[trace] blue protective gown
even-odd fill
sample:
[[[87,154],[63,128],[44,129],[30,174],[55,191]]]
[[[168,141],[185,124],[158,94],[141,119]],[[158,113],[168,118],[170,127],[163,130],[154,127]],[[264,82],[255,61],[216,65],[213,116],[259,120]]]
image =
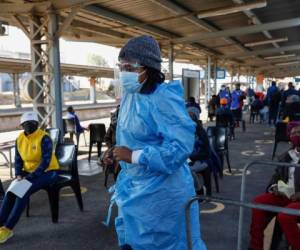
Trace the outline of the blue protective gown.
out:
[[[188,115],[186,111],[183,99],[183,90],[180,82],[159,85],[154,93],[147,95],[136,93],[125,93],[122,99],[119,113],[117,131],[117,145],[127,147],[133,150],[143,150],[139,160],[139,164],[129,164],[121,161],[122,169],[117,180],[114,197],[119,209],[119,214],[115,221],[116,228],[120,245],[128,244],[135,250],[182,250],[187,249],[184,210],[186,202],[195,194],[192,176],[188,167],[186,161],[193,149],[195,125]],[[192,226],[193,250],[206,250],[205,244],[200,237],[199,210],[198,204],[194,203],[191,210]]]

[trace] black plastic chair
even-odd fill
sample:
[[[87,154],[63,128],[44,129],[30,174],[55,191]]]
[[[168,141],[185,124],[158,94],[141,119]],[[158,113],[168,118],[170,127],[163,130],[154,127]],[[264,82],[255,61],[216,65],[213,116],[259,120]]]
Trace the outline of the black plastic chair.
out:
[[[89,125],[90,135],[89,154],[88,161],[90,162],[92,150],[93,144],[97,143],[95,144],[97,144],[98,159],[101,155],[101,152],[102,144],[104,141],[104,137],[106,133],[106,131],[105,124],[100,123],[98,124],[91,124]]]
[[[227,129],[229,138],[230,140],[235,138],[235,134],[234,130],[235,124],[234,124],[232,116],[231,116],[228,114],[217,114],[216,117],[216,127],[223,127]]]
[[[278,142],[287,142],[289,141],[287,135],[287,123],[282,122],[278,122],[276,125],[275,134],[275,140],[273,150],[272,156],[272,160],[273,160],[276,152]]]
[[[51,210],[52,219],[53,223],[57,223],[59,215],[59,193],[62,188],[67,187],[71,187],[76,197],[78,205],[81,211],[83,211],[83,204],[77,166],[77,150],[75,145],[68,144],[68,145],[61,144],[57,148],[56,153],[57,151],[57,157],[60,167],[59,174],[57,182],[50,186],[43,188],[47,191]],[[29,204],[28,202],[27,211],[27,216],[29,216]]]
[[[227,128],[221,127],[208,127],[207,130],[207,134],[210,140],[210,142],[212,146],[219,155],[223,163],[224,161],[224,155],[226,158],[227,164],[229,172],[231,173],[231,169],[229,157],[228,140],[227,133],[228,135]]]

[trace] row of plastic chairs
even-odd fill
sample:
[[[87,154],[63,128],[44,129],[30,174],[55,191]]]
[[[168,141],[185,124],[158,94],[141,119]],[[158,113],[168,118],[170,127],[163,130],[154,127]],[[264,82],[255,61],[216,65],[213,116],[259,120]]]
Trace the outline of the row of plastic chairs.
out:
[[[210,145],[210,149],[213,150],[220,157],[222,165],[224,164],[224,158],[226,158],[226,160],[229,172],[231,173],[231,169],[229,157],[228,138],[228,128],[224,127],[223,127],[212,126],[207,128],[207,133],[209,140]],[[218,179],[218,175],[214,170],[213,175],[216,187],[216,191],[218,192],[220,191]]]
[[[106,132],[105,124],[99,123],[93,123],[89,125],[90,136],[89,145],[89,155],[88,159],[90,162],[91,158],[92,148],[94,144],[97,144],[97,149],[98,157],[100,157],[102,148],[102,143],[103,143]],[[74,119],[63,119],[64,129],[64,134],[69,133],[71,138],[72,140],[74,133],[76,137],[77,147],[79,147],[79,143],[80,135],[82,133],[77,133]],[[86,141],[84,131],[83,133],[84,139],[86,145]]]

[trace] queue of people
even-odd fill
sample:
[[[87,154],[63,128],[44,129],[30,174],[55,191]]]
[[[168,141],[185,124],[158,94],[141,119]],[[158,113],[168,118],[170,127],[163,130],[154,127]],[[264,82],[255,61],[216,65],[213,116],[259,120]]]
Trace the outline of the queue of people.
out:
[[[240,84],[237,83],[234,91],[230,92],[229,88],[224,85],[222,85],[218,95],[213,95],[211,99],[208,103],[208,116],[211,122],[216,115],[217,110],[221,105],[220,100],[225,98],[227,101],[227,106],[232,111],[235,122],[235,126],[239,128],[239,122],[242,118],[242,112],[245,100],[247,99],[250,107],[250,123],[252,123],[259,119],[260,123],[268,123],[269,126],[274,126],[279,118],[286,122],[296,120],[300,120],[300,91],[297,91],[291,81],[288,85],[288,89],[286,91],[279,89],[276,82],[272,80],[271,86],[267,89],[266,93],[259,91],[255,92],[250,86],[245,92],[240,89]]]

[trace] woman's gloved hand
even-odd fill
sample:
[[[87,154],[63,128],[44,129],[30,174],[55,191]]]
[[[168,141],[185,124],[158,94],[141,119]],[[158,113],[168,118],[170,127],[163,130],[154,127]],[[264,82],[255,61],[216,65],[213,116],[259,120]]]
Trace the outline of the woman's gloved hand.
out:
[[[124,161],[128,163],[131,163],[132,155],[132,150],[128,149],[130,148],[125,147],[121,146],[123,147],[114,147],[113,154],[114,158],[118,161]]]

